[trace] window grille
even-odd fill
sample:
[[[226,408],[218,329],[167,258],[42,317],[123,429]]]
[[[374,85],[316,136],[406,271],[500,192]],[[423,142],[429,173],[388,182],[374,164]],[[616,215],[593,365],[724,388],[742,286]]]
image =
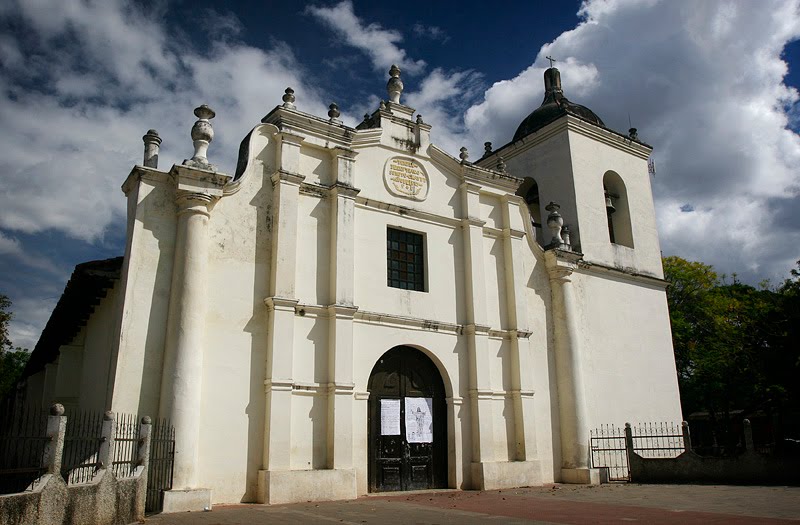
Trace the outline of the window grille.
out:
[[[424,243],[422,234],[389,228],[387,228],[387,286],[403,289],[424,291]]]

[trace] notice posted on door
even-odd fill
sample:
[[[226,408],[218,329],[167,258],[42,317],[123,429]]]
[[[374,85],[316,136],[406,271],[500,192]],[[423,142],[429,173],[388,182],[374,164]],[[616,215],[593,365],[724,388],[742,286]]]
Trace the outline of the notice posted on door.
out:
[[[380,401],[381,415],[381,435],[401,435],[400,415],[401,409],[400,399],[381,399]]]
[[[432,416],[432,398],[410,397],[405,397],[405,415],[406,439],[408,443],[433,443]]]

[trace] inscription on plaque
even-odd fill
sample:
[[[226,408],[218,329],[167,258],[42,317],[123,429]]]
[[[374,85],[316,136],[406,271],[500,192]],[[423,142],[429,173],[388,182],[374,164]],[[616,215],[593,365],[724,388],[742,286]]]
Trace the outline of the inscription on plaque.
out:
[[[395,157],[388,161],[385,169],[384,178],[386,185],[390,192],[398,196],[423,201],[427,196],[429,184],[427,175],[421,165],[413,160]]]

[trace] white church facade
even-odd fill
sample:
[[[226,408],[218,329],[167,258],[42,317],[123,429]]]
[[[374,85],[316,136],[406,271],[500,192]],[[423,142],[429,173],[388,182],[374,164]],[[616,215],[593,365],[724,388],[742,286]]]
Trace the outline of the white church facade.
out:
[[[207,161],[214,111],[203,105],[195,111],[194,158],[164,170],[158,168],[158,134],[147,132],[144,165],[134,167],[123,186],[128,205],[125,257],[79,265],[32,356],[26,388],[29,401],[168,418],[176,428],[173,490],[165,495],[165,510],[200,509],[213,503],[298,501],[351,498],[371,492],[436,488],[506,488],[555,482],[597,483],[599,473],[590,464],[589,431],[604,423],[682,420],[648,164],[651,148],[635,137],[609,130],[593,112],[564,98],[557,68],[545,71],[545,101],[522,122],[512,142],[472,162],[464,148],[457,159],[431,143],[431,127],[400,101],[403,88],[398,68],[391,68],[387,100],[354,129],[343,124],[334,105],[325,119],[297,110],[293,90],[243,139],[235,174],[223,174]]]

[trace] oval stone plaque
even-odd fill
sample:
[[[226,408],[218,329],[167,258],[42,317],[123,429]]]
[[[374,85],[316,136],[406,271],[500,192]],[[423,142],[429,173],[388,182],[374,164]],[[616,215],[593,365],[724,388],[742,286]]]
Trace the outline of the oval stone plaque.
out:
[[[400,197],[421,201],[426,199],[429,187],[429,180],[427,174],[421,164],[412,159],[399,157],[395,157],[388,160],[384,172],[384,181],[388,190],[393,194]]]

